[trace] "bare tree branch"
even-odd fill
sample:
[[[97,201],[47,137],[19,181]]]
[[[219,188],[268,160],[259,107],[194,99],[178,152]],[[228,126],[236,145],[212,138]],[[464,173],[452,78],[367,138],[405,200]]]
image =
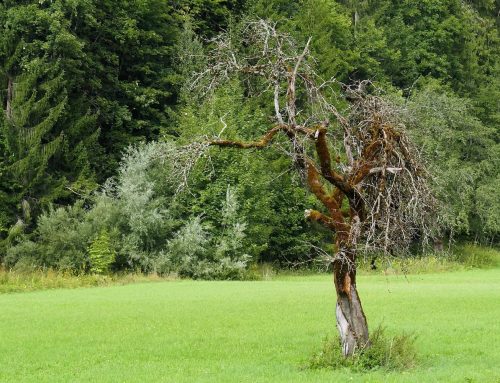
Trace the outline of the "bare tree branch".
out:
[[[416,236],[425,237],[431,232],[425,209],[432,209],[433,199],[426,183],[426,173],[417,150],[412,146],[398,117],[398,111],[382,98],[367,90],[375,88],[368,80],[349,86],[342,86],[351,105],[345,114],[340,113],[326,95],[333,93],[334,79],[323,80],[316,74],[312,65],[314,60],[309,51],[310,38],[300,50],[292,38],[276,29],[276,25],[262,20],[246,24],[235,42],[228,34],[222,34],[211,41],[215,48],[208,55],[209,68],[193,77],[192,86],[207,94],[231,78],[239,77],[253,89],[272,90],[275,124],[260,138],[253,141],[227,140],[216,137],[204,141],[207,146],[230,147],[244,149],[259,149],[270,145],[277,133],[283,132],[290,142],[290,149],[285,149],[311,191],[329,212],[320,217],[335,232],[338,247],[352,248],[362,244],[369,249],[378,249],[388,253],[394,249],[405,248]],[[349,207],[348,213],[341,210],[345,199]],[[334,132],[336,127],[340,130],[340,135]],[[322,217],[331,217],[329,222]],[[334,190],[329,191],[327,184]]]
[[[351,355],[357,347],[365,347],[368,343],[368,329],[356,288],[356,257],[359,248],[382,251],[386,254],[406,248],[416,238],[425,239],[431,233],[431,223],[428,217],[433,205],[433,198],[427,185],[427,175],[417,150],[410,142],[398,117],[398,109],[375,93],[372,83],[366,81],[343,87],[350,108],[341,114],[332,101],[334,79],[322,80],[314,70],[314,60],[309,51],[310,38],[301,50],[290,36],[278,31],[275,24],[260,20],[246,24],[234,40],[229,34],[223,34],[211,41],[214,48],[208,55],[208,68],[194,76],[191,85],[207,96],[226,81],[237,78],[245,87],[250,97],[259,97],[267,92],[274,92],[273,99],[268,108],[273,124],[261,138],[251,141],[222,139],[218,137],[206,139],[202,145],[204,151],[211,146],[260,149],[272,144],[281,148],[291,157],[295,168],[310,191],[324,207],[323,211],[305,210],[306,218],[320,223],[332,231],[335,238],[335,255],[332,259],[337,297],[336,316],[345,355]],[[273,140],[280,131],[288,138],[288,147],[283,147],[281,141]]]

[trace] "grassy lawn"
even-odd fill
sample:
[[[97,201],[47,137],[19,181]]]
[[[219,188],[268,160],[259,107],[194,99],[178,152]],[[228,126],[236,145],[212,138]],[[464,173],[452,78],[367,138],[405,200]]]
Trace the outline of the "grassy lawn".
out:
[[[334,292],[330,276],[287,277],[279,280],[247,282],[216,282],[174,281],[106,287],[51,290],[0,295],[0,382],[11,382],[326,382],[500,382],[500,268],[447,273],[384,277],[371,275],[360,277],[359,288],[369,323],[373,327],[383,321],[389,334],[410,330],[418,335],[417,345],[420,356],[419,366],[409,371],[386,373],[382,371],[354,374],[347,371],[317,370],[303,370],[299,367],[320,347],[324,337],[334,332]]]

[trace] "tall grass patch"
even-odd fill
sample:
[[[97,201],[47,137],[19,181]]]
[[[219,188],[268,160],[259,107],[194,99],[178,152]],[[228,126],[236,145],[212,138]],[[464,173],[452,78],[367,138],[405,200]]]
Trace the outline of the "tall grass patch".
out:
[[[122,285],[126,284],[143,282],[164,281],[177,278],[174,275],[161,277],[156,274],[151,274],[147,275],[139,273],[130,273],[106,275],[92,274],[84,274],[76,275],[72,273],[51,269],[32,269],[24,271],[18,270],[7,270],[0,268],[0,293],[25,292],[39,290],[63,288],[95,287],[100,286]]]
[[[370,274],[382,272],[386,274],[412,274],[435,273],[467,270],[470,269],[492,268],[500,266],[500,252],[497,248],[481,246],[474,244],[458,244],[453,246],[447,251],[436,252],[419,255],[393,256],[385,256],[382,254],[367,254],[363,257],[360,257],[358,267],[361,272]]]
[[[342,353],[340,340],[338,336],[328,337],[323,342],[322,349],[314,354],[308,362],[307,367],[311,369],[318,369],[325,368],[338,369],[347,368],[356,372],[364,372],[378,369],[399,371],[415,367],[417,363],[417,354],[415,346],[416,335],[403,333],[403,334],[392,336],[388,336],[384,327],[380,324],[371,334],[369,346],[356,351],[351,357],[344,357]]]
[[[480,246],[472,244],[466,244],[461,246],[457,246],[454,250],[453,257],[457,262],[462,264],[468,267],[477,268],[484,268],[491,267],[500,266],[500,251],[492,247],[488,247]]]

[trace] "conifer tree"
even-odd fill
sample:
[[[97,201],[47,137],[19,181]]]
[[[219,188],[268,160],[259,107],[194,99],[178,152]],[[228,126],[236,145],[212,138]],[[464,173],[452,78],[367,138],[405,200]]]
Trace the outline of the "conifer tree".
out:
[[[42,200],[50,201],[57,197],[57,191],[62,185],[62,178],[49,174],[49,161],[61,150],[63,142],[63,132],[58,129],[57,125],[61,118],[67,103],[63,85],[63,79],[61,75],[53,75],[47,64],[40,59],[31,63],[30,71],[13,78],[9,78],[9,91],[6,101],[6,109],[1,126],[3,135],[5,139],[5,156],[4,161],[5,170],[11,181],[11,188],[10,192],[16,195],[18,201],[23,200],[37,204]]]

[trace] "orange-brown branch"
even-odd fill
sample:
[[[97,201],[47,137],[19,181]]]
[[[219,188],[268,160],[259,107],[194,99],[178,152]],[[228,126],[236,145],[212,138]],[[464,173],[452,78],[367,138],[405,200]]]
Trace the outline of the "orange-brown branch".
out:
[[[305,211],[305,218],[320,223],[326,227],[335,232],[337,228],[333,219],[320,212],[316,210],[310,209],[309,209]]]
[[[328,218],[329,225],[326,225],[336,232],[337,241],[341,241],[348,235],[349,229],[349,225],[346,223],[345,218],[341,210],[341,205],[343,197],[343,193],[337,188],[331,195],[328,195],[320,181],[320,174],[310,159],[307,159],[307,176],[308,185],[311,191],[323,204],[327,209],[331,217],[332,218]]]
[[[313,163],[311,159],[307,158],[307,181],[310,191],[315,195],[317,199],[321,201],[326,208],[331,212],[335,208],[332,198],[329,197],[320,181],[319,177],[319,173]]]
[[[340,189],[345,193],[348,193],[351,188],[349,184],[345,182],[344,177],[340,174],[334,171],[331,165],[331,158],[326,137],[327,130],[324,125],[317,128],[314,135],[315,139],[315,145],[321,169],[321,173],[323,177],[333,185]]]
[[[316,130],[299,126],[293,128],[286,124],[278,124],[271,129],[263,136],[259,140],[246,142],[237,140],[212,140],[208,141],[208,144],[213,146],[230,147],[240,148],[244,149],[253,148],[263,148],[269,144],[270,142],[278,132],[283,131],[292,139],[295,137],[296,133],[300,133],[304,135],[309,138],[314,136]]]
[[[308,185],[311,191],[327,209],[331,216],[330,228],[335,230],[339,238],[349,231],[349,225],[345,222],[346,217],[342,210],[342,200],[346,195],[349,200],[352,209],[356,211],[360,210],[361,199],[359,194],[343,176],[332,169],[331,162],[331,158],[326,137],[326,123],[313,128],[308,128],[300,126],[291,127],[285,124],[280,124],[275,126],[266,133],[261,139],[249,142],[234,140],[216,140],[208,141],[209,145],[224,147],[231,147],[245,149],[253,148],[260,149],[268,145],[278,132],[283,131],[293,141],[298,133],[315,141],[316,150],[319,160],[320,170],[319,172],[312,160],[301,153],[301,165],[306,168],[307,178]],[[335,190],[331,196],[326,192],[323,185],[319,179],[322,177],[335,187]]]
[[[258,148],[258,149],[266,147],[277,133],[281,131],[286,131],[289,129],[287,125],[277,125],[268,131],[260,140],[247,142],[234,140],[214,140],[208,141],[208,144],[214,146],[228,147],[243,148],[241,149]]]
[[[372,173],[372,170],[379,166],[376,161],[380,154],[380,151],[383,150],[387,153],[391,152],[393,147],[393,142],[399,140],[399,135],[392,126],[387,124],[381,125],[376,121],[371,129],[372,137],[372,141],[363,149],[361,158],[357,162],[356,166],[354,168],[355,170],[349,178],[351,185],[357,185],[365,179],[368,175]]]

